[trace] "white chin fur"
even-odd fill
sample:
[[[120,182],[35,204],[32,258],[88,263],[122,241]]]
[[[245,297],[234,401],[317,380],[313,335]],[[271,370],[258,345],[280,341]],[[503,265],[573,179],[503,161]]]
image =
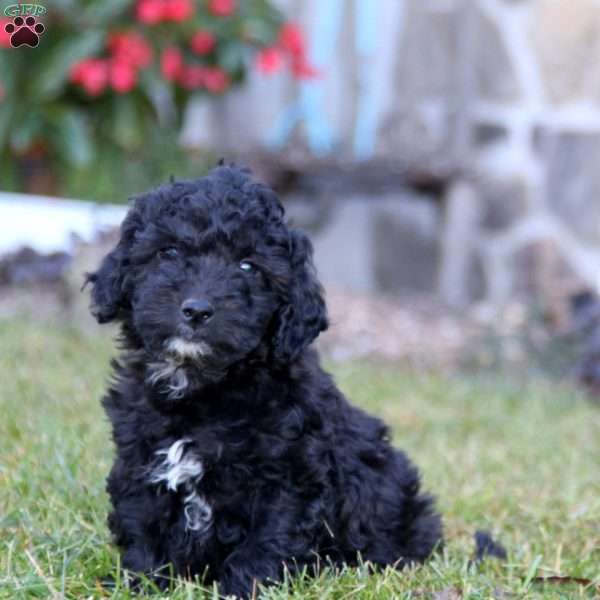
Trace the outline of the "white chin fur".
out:
[[[210,354],[210,347],[202,342],[191,342],[178,338],[172,338],[165,345],[165,358],[160,362],[148,364],[149,372],[147,380],[152,386],[162,382],[169,398],[173,399],[182,398],[189,383],[185,367],[186,360],[197,361]]]
[[[191,342],[178,338],[172,338],[166,345],[167,352],[176,358],[185,359],[197,359],[206,356],[211,353],[208,345],[202,342]]]
[[[169,357],[163,362],[155,363],[149,363],[147,381],[152,385],[156,385],[162,383],[162,387],[170,399],[182,398],[189,383],[185,368],[178,362]]]

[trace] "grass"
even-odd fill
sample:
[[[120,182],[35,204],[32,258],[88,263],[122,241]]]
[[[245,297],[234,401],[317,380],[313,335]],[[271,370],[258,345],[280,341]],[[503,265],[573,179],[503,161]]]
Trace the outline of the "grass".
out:
[[[263,597],[270,599],[376,599],[599,598],[600,574],[600,410],[568,387],[538,381],[524,385],[504,380],[483,380],[408,373],[390,367],[351,365],[334,367],[338,382],[355,402],[384,417],[394,428],[396,443],[406,450],[422,468],[426,487],[437,495],[444,518],[447,543],[443,553],[420,568],[402,572],[388,570],[371,575],[367,567],[334,573],[325,568],[315,577],[300,577],[284,586],[268,589]],[[105,522],[108,505],[103,483],[111,462],[110,434],[98,401],[107,380],[112,341],[104,336],[90,337],[53,326],[20,321],[0,323],[0,598],[131,598],[122,585],[115,591],[104,590],[98,582],[108,574],[118,575],[118,553],[111,545]],[[477,569],[469,563],[476,528],[489,528],[507,548],[510,557],[505,563],[489,560]],[[179,582],[166,597],[176,600],[219,597],[215,590],[203,590],[198,583]],[[595,585],[541,584],[535,578],[549,574],[593,579]]]

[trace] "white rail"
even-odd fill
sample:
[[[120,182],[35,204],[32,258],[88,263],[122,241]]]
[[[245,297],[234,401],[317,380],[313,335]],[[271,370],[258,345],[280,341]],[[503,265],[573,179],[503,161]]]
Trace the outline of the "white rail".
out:
[[[41,253],[49,253],[59,251],[70,252],[76,239],[91,241],[103,230],[119,225],[125,215],[126,206],[100,205],[94,203],[40,196],[35,196],[0,192],[0,254],[14,251],[26,245]]]

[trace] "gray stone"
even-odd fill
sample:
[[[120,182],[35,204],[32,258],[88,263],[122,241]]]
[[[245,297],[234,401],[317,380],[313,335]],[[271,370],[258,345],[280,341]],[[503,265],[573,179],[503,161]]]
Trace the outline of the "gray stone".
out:
[[[324,194],[317,194],[309,198],[305,194],[293,193],[281,198],[285,209],[286,218],[291,225],[305,230],[314,235],[326,228],[329,224],[332,217],[333,207],[333,202]]]
[[[600,243],[600,134],[561,133],[555,136],[549,145],[550,149],[547,158],[547,179],[548,203],[551,210],[566,223],[569,228],[582,239],[594,243]]]
[[[407,295],[436,291],[439,257],[440,219],[438,204],[430,197],[405,192],[382,195],[362,195],[329,198],[331,213],[325,224],[312,234],[315,256],[315,263],[320,277],[326,284],[361,292],[375,292],[382,291]]]
[[[404,98],[409,94],[414,97],[435,96],[443,96],[453,89],[453,70],[455,65],[459,47],[460,15],[452,8],[445,10],[431,10],[434,3],[428,0],[417,2],[407,2],[402,44],[398,57],[396,83]]]
[[[479,302],[485,299],[487,292],[487,282],[485,269],[480,255],[476,252],[472,252],[469,258],[466,279],[466,297],[470,303]]]
[[[594,0],[538,0],[535,4],[531,20],[531,39],[541,71],[547,97],[554,103],[561,103],[579,99],[584,96],[597,98],[599,93],[597,69],[600,33],[600,5]]]
[[[439,293],[444,302],[457,309],[464,308],[470,302],[469,291],[469,283],[473,254],[475,250],[479,227],[480,215],[480,200],[475,186],[469,181],[465,179],[459,179],[449,186],[443,199],[444,206],[443,225],[441,232],[440,239],[442,254],[440,262],[439,287]]]
[[[538,288],[537,281],[537,273],[540,260],[541,247],[539,242],[533,242],[523,246],[514,252],[511,258],[511,262],[510,267],[513,274],[513,294],[521,298],[530,298],[535,295]]]
[[[393,76],[393,86],[396,97],[390,111],[382,120],[378,136],[378,152],[403,157],[408,160],[446,151],[451,144],[450,133],[451,105],[448,100],[454,94],[460,43],[461,20],[459,14],[452,6],[434,9],[437,3],[426,0],[415,2],[407,2],[402,31],[403,32]]]
[[[504,139],[507,137],[508,131],[506,127],[500,124],[481,122],[483,123],[477,123],[474,128],[474,140],[476,145],[480,147],[487,146]]]
[[[524,180],[494,181],[488,180],[482,183],[480,190],[481,202],[481,225],[485,230],[497,232],[508,228],[524,215],[527,209],[527,186]]]
[[[558,295],[561,289],[565,295],[581,288],[584,284],[562,252],[559,243],[551,239],[543,239],[524,244],[513,253],[510,267],[513,274],[513,295],[521,299],[542,301]]]
[[[551,135],[547,127],[540,125],[536,125],[532,128],[531,135],[531,145],[533,150],[538,157],[543,157],[547,151],[549,142]]]
[[[479,10],[476,10],[476,49],[474,57],[476,76],[476,90],[480,98],[490,101],[516,101],[520,95],[520,91],[513,64],[506,48],[504,40],[498,26]]]
[[[405,295],[424,293],[432,293],[436,291],[439,265],[439,256],[440,220],[436,203],[427,197],[411,196],[413,197],[400,197],[387,202],[380,208],[374,207],[371,223],[374,278],[378,289],[387,292]]]
[[[369,225],[372,209],[372,198],[358,197],[336,201],[328,225],[312,236],[317,270],[322,281],[358,291],[373,291],[375,287],[372,267],[373,263]]]

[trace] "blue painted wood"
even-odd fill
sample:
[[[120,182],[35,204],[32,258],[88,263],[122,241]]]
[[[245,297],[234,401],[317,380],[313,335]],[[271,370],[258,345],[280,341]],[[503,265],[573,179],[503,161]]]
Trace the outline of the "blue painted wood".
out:
[[[369,0],[355,0],[356,4],[355,17],[355,40],[356,48],[359,59],[358,69],[359,89],[358,107],[354,133],[353,150],[356,160],[368,160],[373,156],[375,151],[378,117],[378,108],[376,102],[374,65],[376,58],[378,37],[377,24],[377,11],[381,9],[382,3]]]
[[[308,147],[317,156],[325,155],[333,151],[335,144],[335,134],[322,109],[325,87],[322,79],[317,78],[300,83],[299,98],[284,110],[278,118],[275,126],[267,138],[267,145],[274,149],[284,146],[297,124],[303,121],[305,125]],[[341,29],[343,14],[344,0],[329,0],[317,3],[315,20],[316,24],[311,40],[311,62],[319,70],[326,73],[335,49],[335,45]]]

